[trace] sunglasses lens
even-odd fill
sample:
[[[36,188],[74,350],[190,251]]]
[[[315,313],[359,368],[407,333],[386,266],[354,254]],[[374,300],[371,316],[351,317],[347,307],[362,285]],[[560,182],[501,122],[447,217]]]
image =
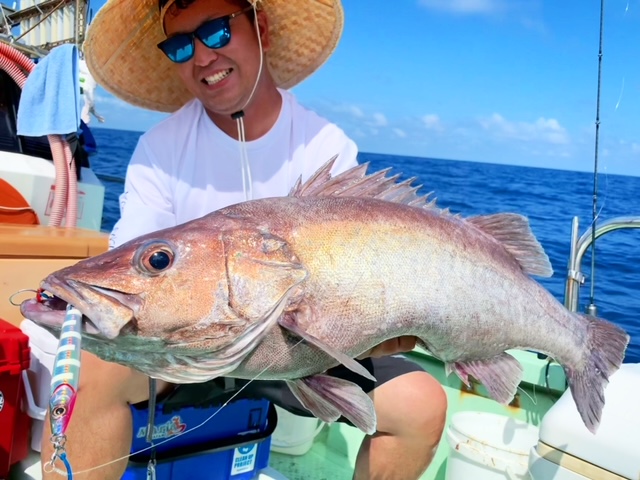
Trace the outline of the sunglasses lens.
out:
[[[204,24],[197,30],[196,34],[201,41],[209,48],[215,49],[223,47],[228,44],[231,36],[228,17],[215,19]]]
[[[178,35],[167,39],[159,44],[159,47],[172,62],[181,63],[189,60],[193,56],[194,50],[193,41],[189,35]]]
[[[229,17],[223,17],[208,21],[200,26],[193,34],[208,48],[215,49],[221,48],[229,43],[231,36],[229,24]],[[182,63],[191,59],[194,53],[194,46],[192,34],[180,34],[163,40],[158,46],[170,60],[176,63]]]

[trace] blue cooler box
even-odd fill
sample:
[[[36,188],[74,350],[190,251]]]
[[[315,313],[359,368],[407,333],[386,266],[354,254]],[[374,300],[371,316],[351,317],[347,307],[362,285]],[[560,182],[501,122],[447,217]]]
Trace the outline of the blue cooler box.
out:
[[[222,402],[215,405],[180,408],[176,410],[168,409],[161,403],[156,406],[154,425],[154,436],[157,480],[227,480],[250,480],[262,469],[268,466],[270,452],[271,436],[277,423],[277,413],[270,401],[262,399],[242,399],[231,402],[222,409]],[[150,444],[146,441],[148,409],[132,407],[134,431],[131,452],[140,452],[130,457],[128,468],[123,476],[122,480],[147,480],[147,464],[151,454]]]

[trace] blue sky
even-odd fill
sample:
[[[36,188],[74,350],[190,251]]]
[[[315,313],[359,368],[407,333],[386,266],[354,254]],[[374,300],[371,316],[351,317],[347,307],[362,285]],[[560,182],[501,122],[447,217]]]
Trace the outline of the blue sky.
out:
[[[302,103],[337,123],[357,142],[361,151],[592,171],[594,158],[600,0],[411,0],[383,1],[343,0],[346,27],[338,49],[322,69],[293,90]],[[640,0],[607,0],[605,18],[599,171],[640,176]],[[133,108],[99,88],[97,108],[107,119],[104,127],[144,131],[164,115]],[[94,13],[104,3],[100,0],[92,2]]]

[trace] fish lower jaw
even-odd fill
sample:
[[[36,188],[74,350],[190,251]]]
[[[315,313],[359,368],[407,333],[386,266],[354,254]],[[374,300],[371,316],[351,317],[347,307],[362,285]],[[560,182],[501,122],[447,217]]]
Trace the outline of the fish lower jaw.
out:
[[[51,303],[47,300],[40,302],[34,299],[29,300],[21,305],[21,314],[26,318],[40,326],[52,332],[60,329],[65,319],[66,313],[66,302],[62,303],[60,299],[57,298]],[[87,316],[83,316],[83,333],[101,336],[101,332],[93,322]],[[53,305],[57,308],[53,308],[49,305]]]

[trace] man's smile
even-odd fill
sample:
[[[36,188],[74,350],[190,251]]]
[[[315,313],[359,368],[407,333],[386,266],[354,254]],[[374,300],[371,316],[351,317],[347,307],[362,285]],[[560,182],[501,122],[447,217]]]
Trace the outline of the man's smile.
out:
[[[207,84],[209,85],[213,85],[219,82],[227,77],[233,70],[234,69],[230,68],[228,69],[222,70],[215,73],[209,76],[205,77],[202,81]]]

